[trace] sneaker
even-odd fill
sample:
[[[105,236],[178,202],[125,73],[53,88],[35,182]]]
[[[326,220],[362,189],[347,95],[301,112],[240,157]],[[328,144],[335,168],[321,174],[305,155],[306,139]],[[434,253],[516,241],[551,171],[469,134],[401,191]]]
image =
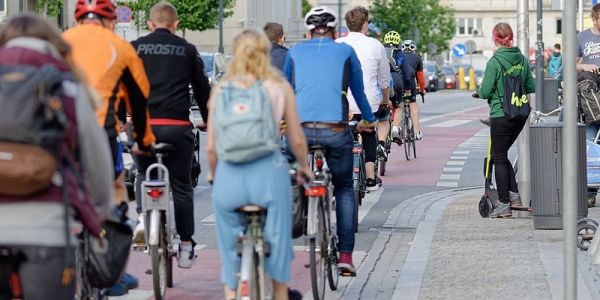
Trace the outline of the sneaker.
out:
[[[192,267],[195,263],[196,257],[194,250],[196,243],[192,241],[191,252],[186,250],[182,249],[182,244],[179,245],[179,251],[177,261],[178,259],[178,267],[181,268],[188,269]]]
[[[397,127],[393,127],[392,134],[392,140],[399,145],[403,144],[402,143],[402,140],[398,129]]]
[[[140,245],[145,245],[145,230],[144,223],[145,225],[144,219],[144,215],[142,212],[138,217],[138,222],[134,230],[132,242],[135,244]]]
[[[424,136],[422,132],[420,131],[415,135],[415,139],[417,140],[421,140],[423,137]]]
[[[383,160],[387,161],[387,158],[388,154],[386,150],[384,145],[380,144],[378,144],[377,149],[377,153],[378,157],[380,155],[385,159]]]
[[[105,289],[104,293],[105,293],[106,296],[116,297],[118,296],[122,296],[128,293],[128,289],[126,285],[120,282],[117,283],[109,288]]]
[[[375,181],[377,180],[373,179],[368,178],[367,180],[366,178],[366,185],[367,191],[377,191],[379,188],[379,184]]]
[[[489,216],[491,218],[503,218],[512,217],[512,212],[509,204],[500,202],[496,208],[494,210]]]
[[[126,286],[128,290],[136,289],[139,285],[139,283],[138,278],[128,273],[125,273],[121,278],[119,282],[119,283],[124,285]]]
[[[511,207],[521,207],[522,205],[522,201],[519,193],[514,193],[516,192],[509,191],[509,197],[511,205]]]
[[[350,252],[340,252],[340,255],[337,264],[340,275],[345,276],[352,276],[352,277],[356,276],[356,271],[352,261],[352,253]]]
[[[302,300],[303,296],[302,295],[299,291],[294,289],[288,288],[288,299],[291,300]]]

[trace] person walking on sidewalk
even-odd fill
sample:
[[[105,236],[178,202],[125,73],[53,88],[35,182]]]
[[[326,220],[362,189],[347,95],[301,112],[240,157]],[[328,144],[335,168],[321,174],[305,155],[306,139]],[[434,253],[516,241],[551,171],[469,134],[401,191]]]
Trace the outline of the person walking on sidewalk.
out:
[[[490,107],[491,129],[492,158],[495,169],[496,184],[500,203],[490,215],[490,218],[512,217],[511,206],[522,206],[519,195],[513,167],[508,158],[508,151],[519,135],[528,119],[516,121],[509,119],[505,114],[503,108],[504,84],[506,75],[515,75],[516,71],[520,76],[527,94],[535,92],[534,81],[529,66],[527,58],[523,56],[519,48],[513,46],[513,32],[511,26],[505,23],[497,23],[492,32],[493,39],[497,49],[494,56],[487,63],[482,83],[476,94],[481,98],[487,100]],[[507,70],[505,74],[503,70]]]

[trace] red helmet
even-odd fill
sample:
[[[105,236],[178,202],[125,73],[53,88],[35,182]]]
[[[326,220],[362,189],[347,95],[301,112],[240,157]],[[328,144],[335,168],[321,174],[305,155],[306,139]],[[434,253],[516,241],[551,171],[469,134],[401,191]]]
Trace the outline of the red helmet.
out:
[[[75,19],[78,21],[87,15],[91,13],[97,15],[98,17],[105,18],[111,20],[116,19],[116,14],[114,6],[110,0],[77,0],[75,12]]]

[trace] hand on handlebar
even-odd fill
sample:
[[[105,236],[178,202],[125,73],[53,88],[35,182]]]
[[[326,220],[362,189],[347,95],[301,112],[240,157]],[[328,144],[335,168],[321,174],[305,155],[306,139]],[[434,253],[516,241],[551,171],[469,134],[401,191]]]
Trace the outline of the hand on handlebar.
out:
[[[313,175],[308,165],[302,167],[298,167],[296,171],[296,181],[298,185],[302,185],[307,184],[311,181],[313,177],[312,175]]]
[[[140,156],[150,156],[151,153],[148,151],[141,150],[137,142],[133,144],[131,148],[131,152],[133,155]],[[152,148],[154,147],[154,144],[153,144],[149,147]]]
[[[477,99],[481,97],[476,93],[474,93],[473,92],[472,97]]]
[[[365,120],[361,120],[361,121],[357,123],[357,130],[360,132],[372,132],[373,130],[377,125],[377,121],[371,122],[369,122]]]

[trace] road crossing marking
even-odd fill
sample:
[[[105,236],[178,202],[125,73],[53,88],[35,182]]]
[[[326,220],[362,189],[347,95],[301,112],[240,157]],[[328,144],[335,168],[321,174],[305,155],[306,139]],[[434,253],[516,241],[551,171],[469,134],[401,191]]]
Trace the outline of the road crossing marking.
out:
[[[463,120],[456,119],[452,120],[449,120],[438,123],[432,124],[425,127],[442,127],[446,128],[450,127],[454,127],[466,124],[471,122],[474,120]]]
[[[457,150],[452,152],[454,153],[452,154],[457,155],[466,155],[470,154],[470,151],[466,150]]]
[[[444,187],[458,187],[458,182],[454,182],[440,181],[438,183],[437,181],[437,186]]]
[[[441,180],[459,180],[461,176],[460,174],[441,174],[440,179]]]
[[[444,173],[451,173],[455,172],[459,173],[463,171],[461,170],[464,168],[456,167],[445,167],[443,170]]]
[[[465,161],[452,161],[452,160],[447,162],[447,166],[463,166],[465,165]]]
[[[469,158],[466,156],[451,156],[450,159],[453,160],[465,160]]]

